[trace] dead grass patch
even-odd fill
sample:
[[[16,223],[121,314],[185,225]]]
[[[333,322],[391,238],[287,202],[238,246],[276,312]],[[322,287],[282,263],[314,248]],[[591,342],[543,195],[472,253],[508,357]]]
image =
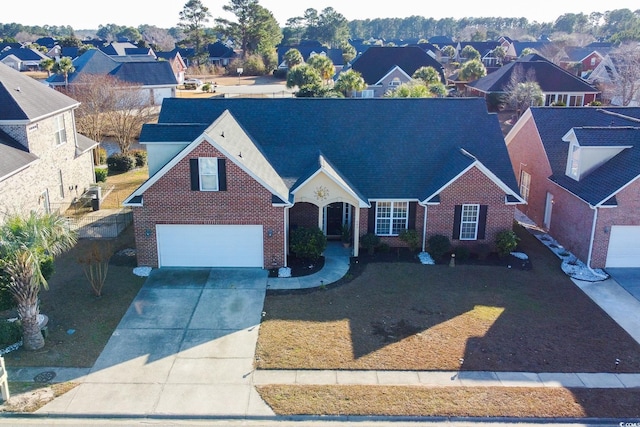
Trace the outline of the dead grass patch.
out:
[[[640,416],[640,389],[578,389],[544,388],[478,387],[433,387],[405,386],[334,386],[267,385],[257,387],[261,396],[278,415],[342,415],[365,416],[432,416],[455,417],[489,417],[580,418],[585,417],[608,418],[635,418]]]
[[[266,314],[261,326],[256,356],[258,369],[462,370],[488,371],[560,372],[640,372],[640,345],[573,284],[561,270],[559,260],[543,245],[525,231],[519,230],[522,241],[519,249],[531,257],[533,269],[528,271],[495,266],[459,265],[454,268],[443,265],[430,266],[417,263],[361,263],[354,266],[351,280],[345,278],[342,284],[329,289],[300,293],[268,292],[264,308]]]
[[[77,383],[70,382],[50,384],[46,384],[31,382],[9,382],[11,397],[7,402],[3,402],[0,406],[0,412],[31,413],[36,411],[54,399],[62,395],[76,387]]]
[[[117,209],[122,207],[122,202],[136,189],[149,178],[148,173],[148,167],[146,166],[122,173],[115,173],[109,172],[106,182],[106,188],[114,187],[110,194],[101,202],[101,209]]]

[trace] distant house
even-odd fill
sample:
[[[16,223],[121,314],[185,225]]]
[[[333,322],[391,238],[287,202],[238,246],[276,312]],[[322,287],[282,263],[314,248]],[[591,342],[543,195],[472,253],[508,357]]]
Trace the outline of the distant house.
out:
[[[467,84],[467,93],[473,96],[482,96],[486,98],[491,94],[502,95],[508,92],[508,88],[514,74],[519,72],[522,79],[532,76],[539,85],[545,98],[544,105],[548,106],[560,103],[569,106],[584,106],[595,100],[600,91],[578,77],[538,55],[532,54],[519,59],[504,66],[482,78]]]
[[[602,51],[587,47],[570,47],[570,46],[563,49],[564,54],[560,61],[560,66],[582,78],[584,78],[590,74],[602,61],[608,52],[609,51]]]
[[[208,45],[209,62],[214,65],[224,67],[228,66],[233,59],[237,56],[233,48],[224,43],[220,41],[215,41],[217,42]]]
[[[607,55],[603,59],[586,78],[586,81],[598,88],[602,91],[602,99],[603,103],[618,106],[623,106],[626,102],[627,106],[632,106],[636,107],[640,105],[640,79],[633,84],[634,92],[631,84],[628,85],[627,92],[623,98],[621,90],[616,88],[617,84],[621,79],[620,72],[620,67],[635,67],[634,63],[627,64],[621,63],[615,56]],[[628,74],[633,76],[633,73]]]
[[[110,56],[97,49],[91,49],[73,61],[75,71],[68,75],[68,84],[72,84],[82,74],[110,75],[126,83],[138,85],[151,105],[160,105],[163,99],[175,96],[178,83],[171,65],[168,61],[158,61],[154,56],[146,55],[147,60],[143,60],[144,56],[140,57],[118,56]],[[66,85],[64,75],[56,74],[47,79],[47,83],[53,87]]]
[[[36,49],[24,48],[12,48],[4,51],[0,54],[0,62],[14,69],[19,71],[38,70],[40,67],[40,62],[48,57]]]
[[[505,138],[512,166],[519,182],[520,192],[528,204],[517,207],[537,224],[550,232],[558,242],[592,268],[623,267],[640,267],[640,162],[640,109],[619,107],[597,108],[579,108],[531,107],[518,121]]]
[[[31,211],[50,212],[58,210],[64,211],[95,182],[92,151],[98,143],[75,132],[74,110],[79,106],[78,102],[43,84],[0,63],[0,213],[14,213],[25,214]]]
[[[187,66],[180,53],[177,48],[169,52],[156,52],[156,55],[159,60],[165,60],[169,62],[179,85],[184,83]]]
[[[305,62],[309,60],[312,56],[319,55],[325,55],[331,60],[336,70],[336,74],[342,70],[344,65],[343,54],[343,50],[338,48],[329,48],[316,41],[303,41],[298,45],[286,46],[279,46],[277,50],[279,69],[287,69],[287,65],[284,59],[285,54],[291,49],[297,49],[301,54]]]
[[[372,46],[359,56],[355,58],[347,69],[352,69],[360,73],[368,87],[361,97],[381,97],[389,90],[393,90],[402,84],[412,80],[412,76],[418,68],[429,66],[434,68],[440,73],[441,81],[445,82],[444,70],[441,64],[435,59],[433,55],[416,46],[398,47],[388,47]]]

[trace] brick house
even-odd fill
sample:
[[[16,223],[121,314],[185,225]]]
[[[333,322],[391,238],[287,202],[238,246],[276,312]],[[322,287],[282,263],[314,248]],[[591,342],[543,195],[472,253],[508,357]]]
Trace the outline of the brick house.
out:
[[[496,115],[488,114],[482,99],[183,99],[165,99],[157,124],[144,125],[140,140],[147,146],[150,178],[123,202],[132,207],[139,264],[149,266],[189,266],[278,267],[287,265],[289,230],[303,226],[319,227],[330,238],[338,238],[344,224],[352,229],[354,255],[358,256],[360,235],[374,233],[391,246],[403,246],[397,235],[404,229],[415,229],[421,237],[423,249],[430,235],[445,234],[457,246],[493,245],[497,232],[512,227],[515,204],[522,203]]]
[[[68,209],[74,198],[83,194],[95,181],[92,150],[96,147],[97,143],[75,132],[74,109],[78,107],[78,102],[17,71],[0,64],[0,213],[27,213],[34,210],[46,212]]]
[[[528,202],[518,208],[540,226],[547,230],[565,247],[592,268],[621,267],[640,267],[640,135],[640,108],[604,108],[537,107],[527,110],[505,138],[514,173],[517,177],[522,195]]]
[[[489,74],[466,85],[468,95],[486,97],[492,104],[491,97],[501,96],[507,94],[512,79],[523,83],[530,78],[538,83],[543,94],[545,107],[561,103],[567,106],[585,106],[596,99],[600,91],[583,80],[539,55],[531,54],[510,63]]]

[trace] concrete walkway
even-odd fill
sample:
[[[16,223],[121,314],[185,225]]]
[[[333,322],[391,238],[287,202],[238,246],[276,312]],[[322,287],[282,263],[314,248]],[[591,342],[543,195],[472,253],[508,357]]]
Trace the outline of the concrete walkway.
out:
[[[8,369],[11,381],[31,381],[39,373],[50,370],[56,373],[53,382],[71,381],[80,382],[79,386],[40,409],[38,414],[110,415],[268,417],[276,416],[255,391],[255,385],[273,384],[356,385],[407,385],[433,387],[452,386],[490,387],[640,388],[640,374],[616,373],[539,373],[517,372],[437,371],[275,370],[254,370],[253,365],[258,332],[266,289],[290,290],[311,288],[330,284],[342,278],[348,271],[351,251],[337,244],[330,244],[325,252],[325,265],[322,271],[309,276],[294,278],[268,278],[266,271],[257,269],[164,269],[154,270],[125,315],[92,369],[57,368],[34,368]],[[620,303],[639,302],[611,280],[610,284],[596,283],[576,283],[607,311],[605,300],[613,311],[620,310]],[[634,304],[623,311],[637,323],[640,310]],[[632,324],[631,328],[640,331],[640,326]]]

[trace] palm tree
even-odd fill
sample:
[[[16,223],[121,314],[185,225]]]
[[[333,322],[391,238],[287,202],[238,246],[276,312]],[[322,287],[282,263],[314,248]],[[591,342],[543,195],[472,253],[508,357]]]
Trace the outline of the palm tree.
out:
[[[367,85],[360,73],[352,69],[351,69],[344,72],[340,73],[334,87],[335,90],[341,92],[346,96],[353,97],[356,92],[361,91],[367,88]]]
[[[418,79],[422,80],[425,85],[429,85],[435,83],[441,83],[441,78],[440,74],[434,67],[428,66],[424,66],[417,69],[412,76],[412,79]]]
[[[16,302],[18,314],[21,320],[23,337],[23,347],[28,350],[36,350],[44,346],[44,338],[40,330],[38,322],[39,308],[39,292],[41,287],[47,288],[47,282],[41,269],[41,263],[49,257],[54,257],[73,247],[76,241],[76,235],[70,230],[66,221],[63,217],[57,214],[40,214],[32,211],[26,218],[16,214],[8,216],[5,221],[0,227],[0,267],[9,275],[9,282],[7,288]]]
[[[296,66],[302,64],[304,61],[302,55],[298,49],[292,48],[287,51],[284,56],[284,61],[289,69],[291,69]]]
[[[75,68],[70,57],[62,57],[52,68],[55,73],[62,74],[65,79],[65,88],[68,84],[68,75],[74,72]]]
[[[49,78],[51,74],[51,71],[53,68],[55,64],[55,60],[51,58],[46,58],[41,60],[40,65],[41,69],[47,71],[48,75]]]
[[[460,69],[459,76],[460,80],[470,82],[478,79],[487,75],[486,68],[482,62],[476,59],[467,61]]]
[[[325,55],[318,54],[314,55],[307,60],[307,64],[312,67],[316,69],[325,83],[331,79],[335,73],[335,67],[333,63],[330,58]]]

